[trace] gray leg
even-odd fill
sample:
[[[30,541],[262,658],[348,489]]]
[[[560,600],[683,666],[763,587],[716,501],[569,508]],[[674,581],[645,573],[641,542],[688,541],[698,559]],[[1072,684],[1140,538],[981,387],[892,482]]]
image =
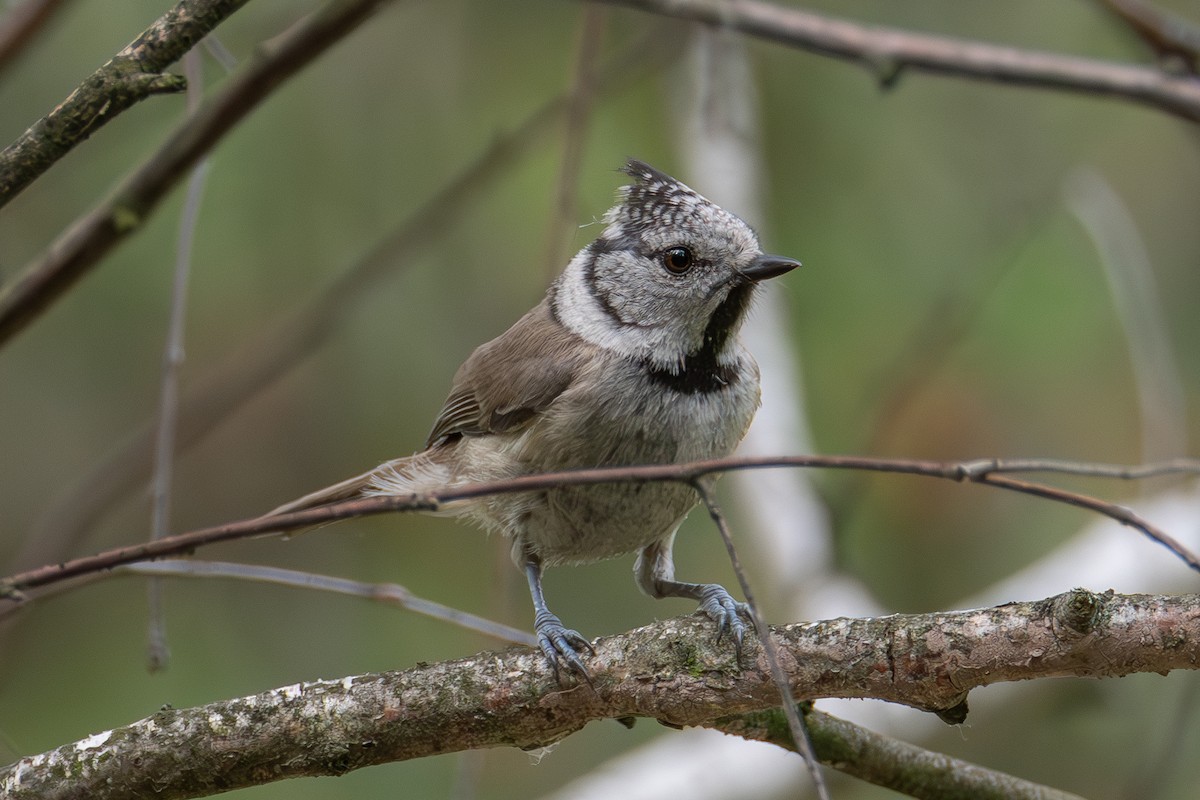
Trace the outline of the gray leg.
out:
[[[539,647],[549,664],[558,676],[560,661],[565,662],[572,671],[590,682],[590,676],[576,648],[594,652],[590,642],[577,632],[566,628],[558,617],[549,611],[544,599],[542,587],[542,568],[540,558],[526,551],[523,556],[523,566],[528,582],[535,613],[535,632]]]
[[[673,534],[668,538],[645,547],[640,554],[635,566],[635,579],[640,589],[653,598],[682,597],[697,600],[701,610],[717,624],[718,640],[727,634],[732,638],[739,656],[745,628],[741,615],[749,615],[748,607],[743,603],[736,601],[725,588],[718,584],[706,584],[679,582],[675,580],[672,554]]]

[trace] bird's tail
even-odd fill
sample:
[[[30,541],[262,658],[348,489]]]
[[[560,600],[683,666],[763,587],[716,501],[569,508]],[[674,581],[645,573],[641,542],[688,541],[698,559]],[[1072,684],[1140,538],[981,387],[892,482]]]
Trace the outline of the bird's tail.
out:
[[[369,471],[311,493],[278,507],[267,513],[267,517],[324,506],[337,502],[358,497],[401,495],[419,493],[443,486],[450,482],[450,470],[432,459],[425,453],[419,453],[412,456],[388,461]]]

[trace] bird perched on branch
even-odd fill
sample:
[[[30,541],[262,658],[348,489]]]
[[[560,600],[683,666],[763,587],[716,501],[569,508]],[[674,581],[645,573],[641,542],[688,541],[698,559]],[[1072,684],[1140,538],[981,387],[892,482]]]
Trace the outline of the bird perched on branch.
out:
[[[477,348],[455,374],[451,390],[423,450],[274,509],[272,516],[361,496],[420,494],[451,486],[568,469],[686,462],[728,456],[742,439],[759,404],[759,368],[736,337],[758,283],[800,266],[796,260],[764,254],[751,227],[678,181],[640,161],[630,160],[622,169],[633,179],[604,217],[604,231],[572,259],[541,302],[501,336]],[[535,612],[535,630],[541,651],[557,673],[561,663],[582,677],[589,675],[580,653],[592,646],[548,609],[541,589],[544,566],[588,563],[637,551],[636,584],[651,597],[690,597],[739,646],[745,627],[738,614],[745,609],[721,585],[676,581],[671,551],[677,528],[699,500],[693,487],[678,483],[614,483],[484,497],[447,504],[438,513],[460,515],[510,538],[512,558],[527,578]]]

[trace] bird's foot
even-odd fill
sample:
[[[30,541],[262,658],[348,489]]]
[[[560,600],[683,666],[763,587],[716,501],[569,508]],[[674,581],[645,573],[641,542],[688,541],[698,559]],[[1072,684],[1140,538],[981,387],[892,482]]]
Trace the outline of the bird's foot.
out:
[[[569,671],[591,684],[591,676],[580,655],[580,650],[585,650],[590,654],[594,654],[594,648],[588,640],[576,631],[566,628],[558,617],[552,613],[543,610],[535,616],[535,631],[539,647],[549,665],[561,681],[560,665],[565,665]]]
[[[716,623],[718,644],[726,636],[734,641],[736,656],[740,661],[742,644],[746,628],[742,617],[751,618],[749,606],[742,602],[735,600],[725,588],[718,584],[700,584],[698,593],[699,609]]]

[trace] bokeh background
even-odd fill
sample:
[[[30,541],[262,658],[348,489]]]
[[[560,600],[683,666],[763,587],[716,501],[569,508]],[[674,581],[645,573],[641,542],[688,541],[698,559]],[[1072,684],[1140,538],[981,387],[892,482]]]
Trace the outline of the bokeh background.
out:
[[[948,459],[1022,455],[1116,462],[1195,453],[1200,387],[1200,143],[1195,125],[1129,103],[906,73],[887,91],[861,67],[749,39],[739,44],[753,86],[757,223],[767,250],[800,258],[806,266],[773,286],[814,451]],[[721,181],[688,172],[689,117],[681,110],[695,29],[624,9],[605,9],[590,28],[578,2],[396,2],[271,96],[212,153],[194,243],[183,388],[192,392],[228,365],[262,353],[283,321],[320,297],[355,263],[548,100],[571,88],[583,38],[599,35],[600,63],[625,60],[634,69],[593,102],[582,135],[568,144],[556,123],[453,206],[430,245],[381,262],[315,346],[177,458],[171,522],[176,532],[242,518],[420,447],[459,362],[539,300],[551,275],[598,230],[587,225],[608,207],[625,157],[641,157],[719,199]],[[498,645],[477,634],[364,601],[252,583],[196,580],[165,584],[170,668],[147,672],[145,581],[125,575],[44,599],[0,626],[0,760],[8,762],[150,714],[165,703],[181,708],[291,683],[459,657]],[[156,413],[183,194],[182,183],[144,228],[0,354],[0,564],[57,560],[145,538],[150,522],[145,485],[67,525],[88,494],[77,488]],[[966,729],[920,727],[919,740],[931,747],[1090,797],[1193,798],[1200,775],[1196,674],[1103,681],[1066,680],[975,692]],[[983,489],[899,477],[811,474],[828,516],[832,570],[859,583],[882,611],[915,612],[952,608],[1048,553],[1091,520],[1081,511]],[[199,555],[400,584],[428,598],[529,628],[528,594],[503,545],[453,521],[405,517],[355,521],[287,540],[268,539],[210,548]],[[613,723],[593,724],[534,765],[527,754],[503,750],[367,769],[339,779],[296,781],[236,793],[243,798],[538,797],[655,738],[684,735],[642,720],[631,732]],[[7,282],[161,142],[185,114],[183,96],[154,98],[119,116],[0,212],[0,277]],[[1142,44],[1094,2],[807,2],[803,6],[864,21],[1097,58],[1150,63]],[[170,5],[75,0],[0,80],[0,141],[10,142]],[[1148,434],[1126,328],[1086,213],[1127,247],[1143,246],[1156,297],[1150,326],[1165,333],[1176,413],[1150,409],[1164,436]],[[692,608],[638,595],[625,560],[548,574],[547,592],[557,613],[589,636],[613,633]],[[254,0],[216,33],[239,63],[317,4]],[[695,513],[676,546],[680,575],[733,582],[715,532]],[[1145,543],[1155,582],[1113,586],[1124,591],[1195,590],[1195,576]],[[1142,493],[1178,485],[1064,481],[1136,506]],[[855,782],[834,784],[839,799],[893,796]],[[730,482],[725,493],[738,531],[754,526]],[[565,210],[559,194],[565,152],[577,177]],[[227,69],[204,57],[205,91],[219,89]],[[747,531],[751,578],[769,571]],[[1199,22],[1193,2],[1159,2]],[[787,599],[774,597],[771,617],[788,620]]]

